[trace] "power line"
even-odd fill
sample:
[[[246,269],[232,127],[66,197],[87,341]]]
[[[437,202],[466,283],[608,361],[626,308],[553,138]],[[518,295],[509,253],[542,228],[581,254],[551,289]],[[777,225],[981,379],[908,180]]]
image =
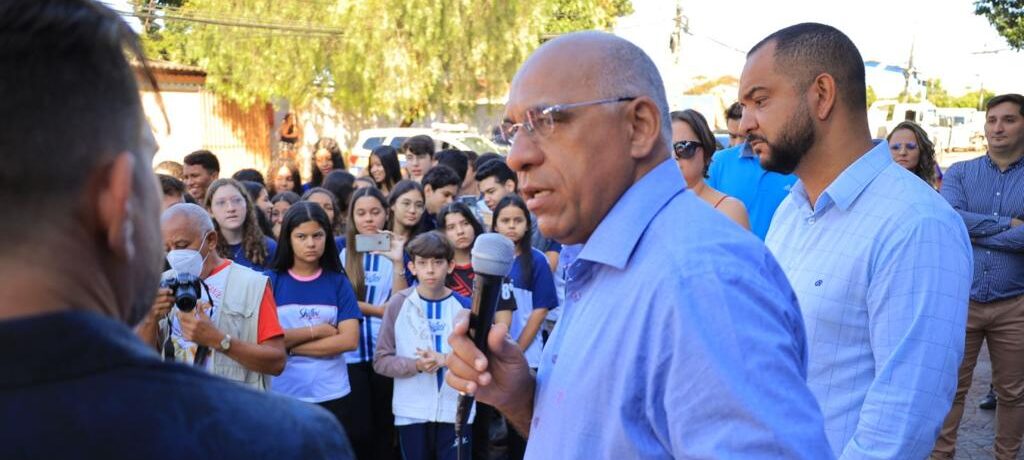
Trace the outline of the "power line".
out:
[[[330,36],[343,36],[346,30],[338,28],[325,28],[306,23],[286,22],[260,22],[252,21],[246,18],[199,14],[188,12],[181,12],[172,8],[160,8],[149,6],[142,6],[139,11],[123,11],[108,3],[102,2],[121,16],[145,19],[179,21],[218,26],[244,28],[284,32],[292,32],[298,35],[307,36],[313,35]]]

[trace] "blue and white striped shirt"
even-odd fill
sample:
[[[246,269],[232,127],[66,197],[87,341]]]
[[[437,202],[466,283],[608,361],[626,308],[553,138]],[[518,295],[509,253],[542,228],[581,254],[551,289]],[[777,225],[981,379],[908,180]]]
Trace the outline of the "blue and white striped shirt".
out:
[[[913,174],[891,161],[887,143],[881,142],[848,167],[821,193],[812,209],[803,182],[799,180],[777,210],[766,241],[788,277],[799,300],[807,332],[809,356],[807,382],[825,417],[825,427],[833,452],[840,459],[868,458],[921,459],[928,457],[950,406],[957,386],[958,368],[963,354],[972,261],[969,237],[961,219],[941,196]]]
[[[362,253],[362,262],[364,273],[365,295],[360,301],[375,305],[383,305],[388,299],[391,293],[393,277],[393,264],[391,260],[380,254]],[[345,353],[346,362],[350,364],[372,362],[373,356],[381,325],[381,318],[370,316],[362,316],[360,320],[360,339],[358,348]],[[342,249],[340,253],[340,260],[344,263],[346,256],[346,249]]]
[[[987,155],[975,159],[956,163],[949,168],[943,182],[941,193],[964,220],[973,243],[974,271],[971,299],[978,302],[991,302],[1006,299],[1024,294],[1024,226],[1010,227],[1011,218],[1024,219],[1024,160],[1019,160],[1004,171],[1000,171]]]

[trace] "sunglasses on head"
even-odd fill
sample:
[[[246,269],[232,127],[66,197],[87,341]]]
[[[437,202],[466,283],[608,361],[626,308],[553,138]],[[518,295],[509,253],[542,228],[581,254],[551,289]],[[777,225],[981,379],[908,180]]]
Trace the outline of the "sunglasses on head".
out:
[[[682,159],[688,159],[693,158],[698,147],[702,147],[702,144],[698,141],[681,141],[673,144],[674,155],[677,160]]]
[[[904,146],[909,150],[914,150],[918,147],[917,143],[912,142],[908,142],[904,144],[898,143],[889,144],[892,151],[899,151]]]

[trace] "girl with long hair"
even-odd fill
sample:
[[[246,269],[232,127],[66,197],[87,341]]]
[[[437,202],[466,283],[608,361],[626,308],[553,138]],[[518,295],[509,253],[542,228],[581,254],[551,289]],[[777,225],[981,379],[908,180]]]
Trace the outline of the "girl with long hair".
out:
[[[410,241],[418,235],[427,231],[425,211],[425,193],[421,184],[411,180],[401,180],[394,188],[388,197],[389,217],[387,225],[388,230],[392,232],[394,238],[406,242]],[[408,267],[409,258],[406,254],[402,265],[405,267],[404,285],[395,284],[395,292],[413,284],[415,279]]]
[[[402,181],[401,168],[397,152],[393,147],[385,145],[376,147],[371,151],[368,162],[369,166],[367,169],[368,176],[381,191],[386,195],[392,190],[397,182]]]
[[[373,441],[364,445],[354,442],[358,458],[370,458],[360,452],[369,453],[371,449],[381,454],[373,458],[391,458],[380,451],[393,452],[393,421],[391,408],[392,380],[373,371],[372,362],[385,305],[393,290],[395,280],[403,280],[398,286],[404,286],[403,241],[392,240],[392,250],[382,253],[358,252],[356,245],[357,235],[377,235],[387,232],[385,228],[388,215],[387,201],[382,192],[372,186],[354,191],[350,202],[345,246],[340,253],[340,257],[351,280],[363,318],[360,325],[361,339],[357,349],[345,354],[354,398],[353,415],[368,432]],[[369,439],[362,433],[355,433],[363,439]]]
[[[289,191],[301,195],[302,191],[302,185],[300,171],[297,164],[291,159],[283,158],[273,162],[268,170],[266,178],[268,190],[270,196],[275,196],[279,193]]]
[[[262,272],[276,252],[276,242],[264,234],[259,225],[255,206],[244,185],[233,179],[221,178],[210,184],[204,205],[213,218],[219,240],[225,243],[217,246],[218,254],[242,265]]]
[[[310,157],[311,163],[312,181],[303,185],[303,192],[315,187],[320,187],[325,177],[333,170],[343,170],[347,169],[340,147],[334,139],[330,138],[322,138],[314,145],[314,154]]]
[[[453,269],[446,279],[446,286],[464,297],[472,298],[475,275],[472,265],[471,252],[477,237],[485,232],[483,227],[469,206],[462,202],[453,202],[441,208],[438,214],[438,225],[454,248]],[[515,308],[515,302],[511,299],[499,299],[495,318],[495,322],[511,325],[512,312]]]
[[[284,372],[273,380],[272,391],[322,406],[331,412],[350,431],[359,429],[358,423],[353,423],[350,406],[354,402],[343,352],[355,349],[359,341],[360,332],[358,323],[360,316],[354,292],[337,255],[337,249],[331,236],[331,225],[324,210],[313,203],[299,202],[292,206],[284,217],[278,244],[280,249],[270,268],[268,275],[277,306],[278,317],[283,329],[288,358]]]

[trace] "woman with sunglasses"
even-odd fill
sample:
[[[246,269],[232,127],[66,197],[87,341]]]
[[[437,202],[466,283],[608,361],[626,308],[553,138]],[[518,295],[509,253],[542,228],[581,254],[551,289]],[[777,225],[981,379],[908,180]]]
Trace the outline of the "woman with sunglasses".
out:
[[[672,130],[673,154],[689,188],[699,197],[744,228],[750,230],[750,225],[745,205],[739,200],[724,194],[706,184],[707,175],[716,142],[713,134],[703,116],[693,109],[670,113]]]
[[[928,137],[926,132],[918,125],[911,121],[904,121],[897,125],[890,133],[887,138],[891,154],[894,161],[920,178],[937,190],[941,180],[941,171],[937,168],[934,145]]]

